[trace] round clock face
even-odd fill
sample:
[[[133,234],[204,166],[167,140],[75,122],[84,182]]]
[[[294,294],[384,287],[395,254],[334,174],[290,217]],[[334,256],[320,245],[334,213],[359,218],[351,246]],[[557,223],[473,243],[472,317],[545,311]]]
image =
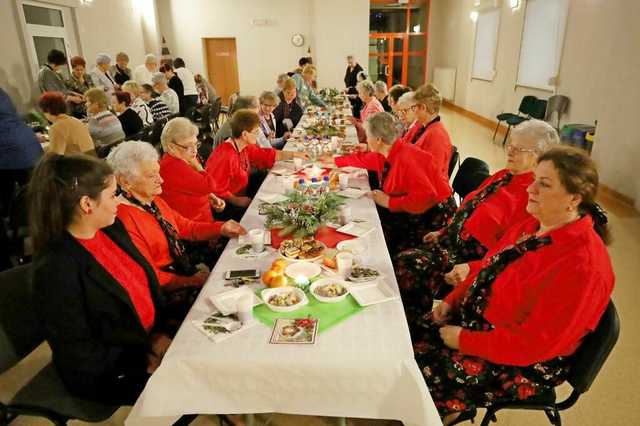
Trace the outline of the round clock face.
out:
[[[297,47],[301,47],[304,43],[304,37],[300,34],[294,34],[291,39],[292,44]]]

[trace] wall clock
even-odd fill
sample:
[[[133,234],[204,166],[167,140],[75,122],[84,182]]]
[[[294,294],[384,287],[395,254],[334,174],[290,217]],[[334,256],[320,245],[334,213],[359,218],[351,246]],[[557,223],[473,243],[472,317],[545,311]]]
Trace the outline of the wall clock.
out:
[[[299,47],[303,46],[304,44],[304,37],[302,34],[296,33],[291,38],[291,42],[294,46]]]

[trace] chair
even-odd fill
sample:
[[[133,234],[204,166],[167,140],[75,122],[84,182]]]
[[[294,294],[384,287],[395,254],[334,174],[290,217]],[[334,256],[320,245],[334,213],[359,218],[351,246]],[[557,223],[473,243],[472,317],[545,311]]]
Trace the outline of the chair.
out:
[[[56,425],[65,425],[70,419],[77,419],[89,422],[99,422],[110,418],[119,407],[106,405],[76,397],[68,392],[53,365],[50,363],[40,371],[7,403],[0,402],[0,425],[6,425],[20,415],[45,417]],[[30,353],[44,341],[44,336],[37,317],[34,312],[32,300],[33,288],[31,278],[31,264],[25,264],[0,273],[0,373],[9,370]]]
[[[565,113],[568,108],[569,102],[569,97],[562,95],[555,95],[549,98],[544,119],[545,121],[549,121],[552,117],[553,113],[556,113],[556,125],[555,127],[558,132],[560,131],[560,122],[561,116]]]
[[[452,146],[452,153],[449,164],[448,169],[448,176],[450,179],[452,175],[456,165],[460,166],[460,156],[458,150],[456,146]]]
[[[479,187],[479,186],[490,174],[488,164],[480,159],[468,157],[460,165],[452,184],[453,190],[463,199],[468,194]]]
[[[521,122],[526,120],[529,115],[529,113],[535,102],[537,98],[533,96],[528,95],[523,97],[521,101],[520,105],[516,114],[512,113],[502,113],[497,115],[496,117],[498,120],[493,136],[493,140],[494,140],[501,122],[510,119],[517,124]]]
[[[573,406],[582,394],[588,391],[616,343],[620,332],[620,322],[614,303],[610,301],[596,329],[585,337],[582,343],[569,360],[571,366],[567,382],[573,387],[570,397],[557,403],[554,389],[542,396],[528,400],[496,404],[488,408],[480,426],[488,426],[491,421],[497,422],[495,412],[505,409],[523,409],[544,411],[551,424],[561,426],[560,412]]]
[[[197,111],[196,119],[194,121],[196,125],[199,129],[199,138],[205,138],[211,135],[213,126],[211,122],[212,112],[212,107],[209,103],[199,108]]]
[[[548,101],[544,99],[536,99],[531,108],[529,112],[529,118],[534,118],[540,120],[544,120],[546,113]]]
[[[221,97],[217,97],[212,104],[211,117],[211,121],[213,128],[213,133],[215,133],[219,128],[219,120],[221,112],[222,106],[222,102]]]

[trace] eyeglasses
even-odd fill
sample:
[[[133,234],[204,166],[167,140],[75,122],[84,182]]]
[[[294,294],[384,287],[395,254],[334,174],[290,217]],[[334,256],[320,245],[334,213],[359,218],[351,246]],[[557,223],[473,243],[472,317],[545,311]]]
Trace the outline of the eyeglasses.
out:
[[[274,107],[277,105],[273,104],[269,104],[264,103],[260,104],[264,107]]]
[[[396,111],[397,115],[398,114],[406,115],[409,109],[410,108],[397,108]]]
[[[538,150],[534,149],[529,149],[517,146],[514,146],[511,142],[507,142],[504,147],[507,152],[512,152],[516,154],[527,153],[538,153]]]
[[[186,151],[196,151],[200,148],[201,144],[201,142],[199,141],[194,144],[187,146],[181,145],[175,142],[170,142],[174,145]]]

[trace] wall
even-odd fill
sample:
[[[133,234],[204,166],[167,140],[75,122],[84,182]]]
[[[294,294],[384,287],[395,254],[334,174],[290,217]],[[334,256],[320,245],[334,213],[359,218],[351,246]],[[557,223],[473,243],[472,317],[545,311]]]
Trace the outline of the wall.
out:
[[[636,200],[636,206],[640,208],[640,181],[633,172],[633,167],[640,159],[640,147],[637,134],[628,124],[634,122],[640,112],[637,105],[640,98],[640,60],[637,55],[637,42],[640,38],[640,29],[633,20],[633,16],[640,16],[640,3],[622,0],[571,0],[559,76],[558,92],[571,98],[571,108],[561,122],[592,123],[599,120],[593,155],[599,166],[602,182],[611,188]],[[522,29],[524,21],[524,5],[513,11],[503,1],[496,62],[496,78],[491,82],[470,79],[474,40],[474,24],[468,17],[473,7],[473,0],[433,0],[432,4],[429,76],[433,77],[433,68],[437,66],[451,66],[457,68],[455,104],[491,119],[501,112],[516,110],[522,97],[528,94],[546,98],[553,93],[532,89],[515,87]]]
[[[181,56],[193,72],[206,74],[206,64],[203,48],[203,38],[226,37],[236,37],[240,88],[241,93],[258,94],[264,90],[273,89],[278,74],[295,69],[299,58],[306,55],[310,46],[314,59],[319,68],[318,82],[320,86],[333,86],[342,87],[347,53],[355,53],[365,64],[367,58],[368,0],[356,0],[345,2],[334,0],[188,0],[157,0],[159,20],[161,31],[173,56]],[[295,32],[305,36],[305,44],[301,47],[292,46],[290,39]],[[260,26],[252,25],[252,19],[266,19],[270,23]]]

